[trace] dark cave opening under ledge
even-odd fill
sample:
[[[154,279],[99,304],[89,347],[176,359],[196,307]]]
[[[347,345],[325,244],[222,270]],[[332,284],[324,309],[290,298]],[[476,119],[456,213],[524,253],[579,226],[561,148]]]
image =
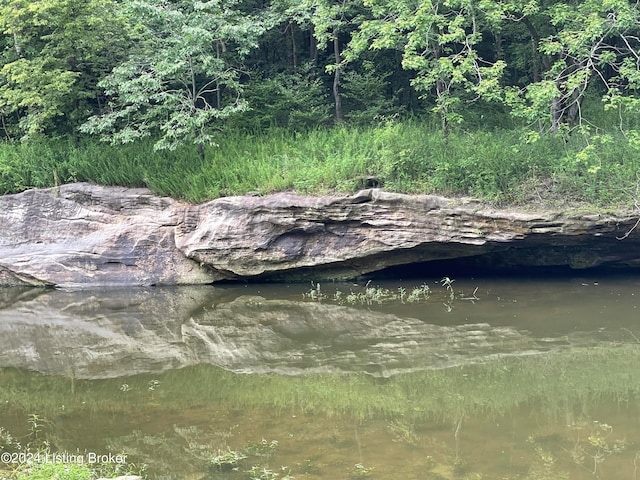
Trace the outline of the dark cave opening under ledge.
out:
[[[268,273],[252,278],[237,278],[238,282],[280,282],[295,283],[313,281],[349,280],[362,281],[385,279],[435,278],[511,277],[534,278],[586,277],[595,275],[640,273],[640,245],[633,241],[625,245],[614,239],[599,239],[596,243],[583,240],[569,242],[566,238],[544,244],[525,241],[528,245],[510,246],[492,245],[484,246],[437,242],[411,249],[386,252],[367,258],[355,258],[351,260]]]
[[[462,279],[467,278],[491,277],[496,278],[539,278],[544,279],[559,278],[588,278],[619,275],[640,274],[640,263],[632,259],[626,263],[606,263],[588,267],[572,265],[557,258],[558,263],[536,264],[536,260],[542,263],[545,259],[538,251],[517,250],[517,252],[493,252],[446,259],[412,262],[388,267],[362,274],[347,275],[345,270],[335,266],[318,266],[267,274],[252,278],[239,278],[216,282],[216,284],[259,283],[302,283],[324,281],[355,281],[359,283],[380,280],[441,279],[445,277]],[[519,264],[516,260],[517,256],[523,261]],[[581,257],[586,252],[580,252]]]
[[[640,274],[640,267],[601,266],[577,269],[567,265],[544,265],[540,266],[522,265],[501,266],[489,264],[482,256],[441,260],[437,260],[390,267],[358,277],[362,280],[404,279],[421,278],[467,278],[490,277],[548,278],[585,277],[634,273]]]

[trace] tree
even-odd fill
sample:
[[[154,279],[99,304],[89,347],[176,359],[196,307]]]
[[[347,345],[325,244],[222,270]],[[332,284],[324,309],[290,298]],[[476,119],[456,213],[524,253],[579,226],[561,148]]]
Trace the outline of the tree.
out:
[[[0,70],[0,111],[3,121],[10,119],[16,123],[19,134],[26,138],[46,133],[67,133],[84,120],[99,102],[99,89],[95,86],[99,79],[121,59],[128,45],[126,20],[120,13],[117,3],[106,0],[90,0],[79,2],[72,0],[4,0],[0,6],[0,32],[5,39]],[[4,122],[4,132],[8,138],[9,127]]]
[[[244,94],[250,108],[228,120],[228,124],[233,128],[248,131],[261,131],[275,126],[289,129],[291,131],[302,131],[330,123],[332,118],[331,111],[331,106],[327,101],[326,89],[321,79],[313,76],[309,71],[311,67],[305,68],[308,64],[303,64],[290,73],[286,71],[269,77],[260,75],[253,77],[244,89]]]
[[[282,10],[285,17],[298,24],[309,28],[313,43],[311,50],[313,59],[317,61],[319,50],[331,48],[331,60],[326,67],[326,71],[332,75],[332,84],[331,88],[334,102],[335,120],[341,123],[344,119],[342,103],[341,80],[344,68],[342,53],[343,37],[349,37],[350,33],[351,23],[362,9],[362,2],[358,0],[305,0],[299,1],[281,0],[275,4],[277,9]]]
[[[110,98],[108,112],[90,118],[82,127],[82,131],[101,134],[103,139],[116,143],[124,143],[152,135],[160,137],[155,144],[155,149],[174,149],[187,141],[197,145],[199,156],[204,159],[204,145],[213,143],[213,133],[219,121],[247,108],[241,97],[240,62],[256,44],[264,29],[263,23],[259,17],[240,10],[238,0],[190,1],[141,0],[129,2],[129,16],[140,20],[135,27],[138,45],[125,62],[115,68],[100,84]]]
[[[365,49],[381,50],[396,49],[402,52],[402,68],[416,72],[412,84],[426,99],[435,94],[435,111],[439,114],[443,131],[447,136],[451,124],[462,122],[461,105],[464,96],[474,99],[481,98],[498,101],[502,98],[500,80],[505,64],[503,60],[489,60],[480,56],[477,48],[483,37],[483,29],[492,21],[503,18],[504,11],[493,6],[494,2],[471,0],[425,0],[418,2],[411,0],[365,0],[365,5],[371,9],[372,19],[363,21],[358,31],[353,37],[347,59],[356,58]]]
[[[598,0],[576,1],[567,0],[546,3],[531,1],[514,9],[512,19],[523,24],[529,32],[542,60],[543,71],[525,86],[511,89],[506,99],[516,114],[533,122],[538,122],[555,134],[563,128],[572,129],[576,126],[584,126],[585,120],[582,111],[582,103],[587,93],[599,91],[600,97],[609,107],[632,103],[638,107],[635,91],[640,87],[640,10],[637,3],[626,0]]]

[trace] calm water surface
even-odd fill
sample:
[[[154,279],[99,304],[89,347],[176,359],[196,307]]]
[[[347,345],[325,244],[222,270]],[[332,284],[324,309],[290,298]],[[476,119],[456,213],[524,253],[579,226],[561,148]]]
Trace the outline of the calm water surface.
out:
[[[458,279],[448,288],[435,279],[374,282],[367,302],[364,284],[315,284],[315,300],[307,295],[312,285],[266,285],[108,290],[85,292],[7,289],[0,291],[0,425],[4,433],[0,448],[11,450],[5,436],[36,447],[46,440],[54,451],[71,454],[126,454],[127,464],[148,465],[148,479],[217,479],[280,478],[337,479],[638,479],[640,473],[640,278],[629,276],[579,276],[556,279]],[[247,456],[230,470],[212,468],[211,460],[231,451]],[[410,303],[412,289],[427,284],[430,298]],[[377,304],[377,297],[399,293],[399,287],[406,292],[403,300]],[[359,295],[364,304],[347,302],[348,294]]]

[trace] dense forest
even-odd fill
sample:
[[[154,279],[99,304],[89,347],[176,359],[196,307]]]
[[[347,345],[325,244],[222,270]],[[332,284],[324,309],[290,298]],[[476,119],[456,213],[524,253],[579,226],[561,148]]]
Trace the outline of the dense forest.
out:
[[[609,156],[618,163],[617,191],[624,192],[636,185],[640,147],[640,4],[624,0],[106,0],[3,0],[0,9],[0,129],[5,155],[0,154],[0,180],[6,192],[39,185],[35,173],[15,175],[22,165],[5,152],[35,144],[59,151],[61,139],[75,142],[95,137],[111,145],[152,144],[151,152],[178,152],[188,147],[204,163],[232,141],[248,142],[257,135],[288,135],[301,141],[318,141],[319,129],[331,129],[339,135],[364,138],[371,134],[371,144],[352,146],[375,157],[386,148],[385,159],[351,160],[359,166],[344,173],[343,180],[371,173],[401,190],[453,191],[492,195],[514,188],[491,176],[505,168],[503,161],[487,166],[454,164],[453,159],[432,154],[436,147],[467,158],[479,143],[493,143],[521,158],[532,143],[555,153],[548,157],[582,169],[571,174],[595,178],[601,170],[611,182]],[[435,173],[454,169],[478,174],[474,185],[433,183]],[[557,183],[550,166],[535,163],[529,157],[528,165],[519,165],[520,180],[533,177]],[[96,179],[62,167],[52,167],[55,180]],[[423,143],[436,142],[427,152],[416,153],[419,145],[403,144],[403,139],[424,135]],[[205,194],[178,193],[186,198],[228,194],[220,181]],[[285,181],[273,186],[253,185],[258,191],[299,186]],[[151,185],[150,178],[120,182]],[[428,172],[417,164],[432,157]],[[401,124],[404,134],[394,134]]]

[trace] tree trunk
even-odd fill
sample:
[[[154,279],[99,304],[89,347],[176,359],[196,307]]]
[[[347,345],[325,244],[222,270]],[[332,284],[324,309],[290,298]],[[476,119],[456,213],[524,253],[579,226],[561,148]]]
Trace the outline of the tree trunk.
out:
[[[441,101],[444,97],[446,93],[446,86],[444,80],[438,79],[436,82],[436,88],[437,100],[439,105],[438,109],[440,114],[441,120],[441,125],[442,129],[445,139],[448,139],[450,131],[449,130],[449,122],[447,116],[447,111],[446,106],[442,105]]]
[[[494,37],[496,53],[496,59],[497,61],[501,60],[505,60],[505,55],[503,45],[503,41],[502,34],[499,32],[494,32]]]
[[[287,41],[289,53],[289,61],[290,65],[293,69],[297,69],[297,50],[296,48],[294,24],[290,22],[285,28],[284,33]]]
[[[5,135],[7,141],[11,140],[11,138],[9,134],[5,120],[5,115],[0,113],[0,119],[2,126],[3,131]]]
[[[551,108],[551,133],[555,135],[559,132],[560,127],[562,120],[562,101],[560,97],[556,97],[552,99]]]
[[[341,74],[340,63],[341,59],[340,56],[339,41],[337,33],[337,29],[334,28],[333,35],[333,41],[335,64],[336,65],[334,74],[333,89],[333,93],[335,105],[335,114],[337,122],[341,122],[344,120],[343,116],[340,92],[340,72]]]
[[[310,37],[309,46],[309,59],[311,60],[313,67],[317,67],[318,61],[318,51],[317,40],[315,36],[315,28],[311,24],[309,32]]]
[[[538,48],[541,39],[537,29],[528,17],[524,17],[522,21],[529,31],[532,41],[532,74],[533,82],[538,82],[542,80],[542,73],[540,68],[540,57],[542,62],[542,66],[545,72],[551,70],[551,60],[548,55],[540,54]]]
[[[215,84],[216,86],[216,108],[221,111],[221,105],[222,101],[221,96],[221,87],[220,83],[219,78],[216,78]],[[220,43],[216,41],[216,55],[217,59],[220,59]]]
[[[445,98],[446,94],[446,82],[441,78],[436,79],[436,100],[438,107],[438,111],[440,115],[441,123],[442,130],[446,140],[448,141],[449,133],[449,122],[447,116],[447,107],[444,103]],[[440,58],[441,54],[441,47],[438,45],[436,45],[433,52],[436,60]]]
[[[13,36],[14,42],[14,46],[16,53],[18,57],[22,57],[22,50],[17,33],[14,30]]]
[[[575,127],[576,123],[580,118],[580,93],[578,89],[574,89],[569,97],[569,103],[567,110],[567,122],[571,130]]]

